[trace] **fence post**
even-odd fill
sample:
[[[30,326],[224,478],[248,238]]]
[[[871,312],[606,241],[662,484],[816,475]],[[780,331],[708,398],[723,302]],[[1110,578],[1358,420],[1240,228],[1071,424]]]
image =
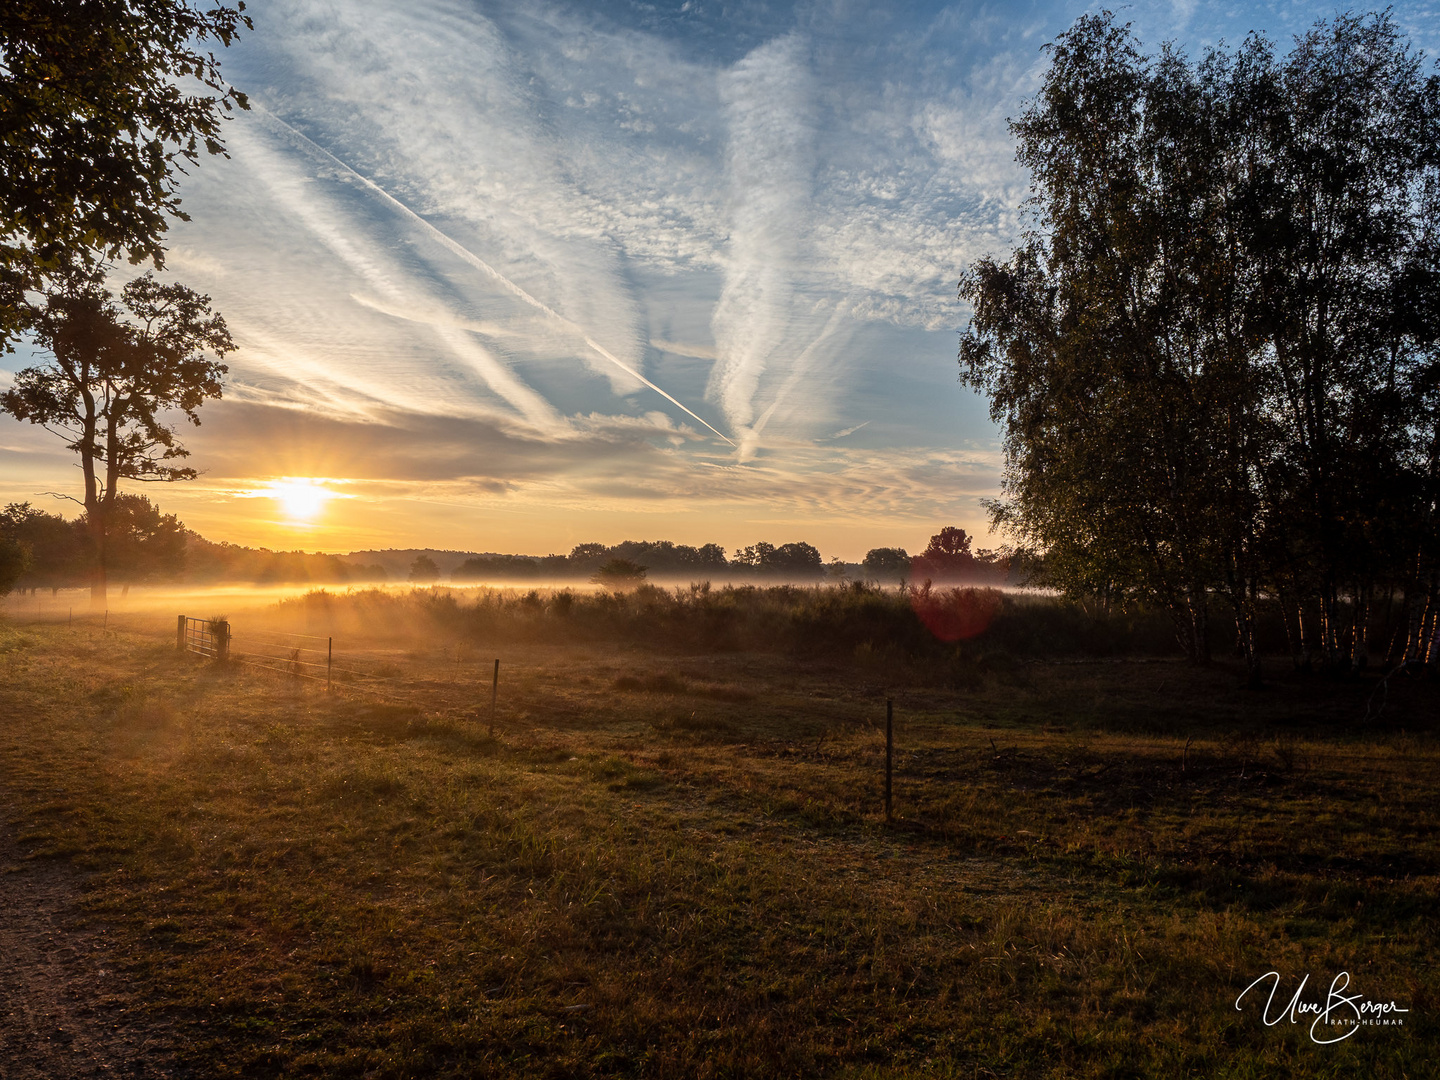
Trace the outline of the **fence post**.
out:
[[[186,617],[182,614],[177,617],[176,646],[178,651],[185,651],[186,643]]]
[[[327,693],[331,688],[331,672],[333,664],[333,635],[327,639],[327,675],[326,679],[327,687]]]
[[[223,663],[228,661],[231,634],[229,621],[220,621],[213,625],[212,630],[214,638],[216,657],[216,662]]]
[[[893,699],[887,698],[885,772],[885,786],[884,790],[885,816],[887,824],[892,823],[892,770],[893,748]]]
[[[498,696],[498,677],[500,661],[497,657],[494,662],[494,671],[492,685],[492,698],[489,723],[489,734],[493,739],[495,727],[495,722],[496,704]]]

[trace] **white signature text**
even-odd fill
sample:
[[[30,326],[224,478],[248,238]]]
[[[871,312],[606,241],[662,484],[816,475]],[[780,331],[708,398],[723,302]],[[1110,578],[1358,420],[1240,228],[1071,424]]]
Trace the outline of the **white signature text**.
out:
[[[1351,980],[1348,972],[1341,972],[1335,976],[1323,1003],[1302,1000],[1302,995],[1309,978],[1308,973],[1302,979],[1287,1007],[1273,1011],[1282,979],[1279,972],[1271,971],[1253,981],[1236,999],[1235,1008],[1242,1010],[1242,1002],[1250,992],[1268,980],[1272,980],[1261,1018],[1267,1026],[1274,1026],[1288,1018],[1292,1024],[1311,1018],[1309,1036],[1314,1043],[1322,1045],[1337,1043],[1354,1035],[1361,1026],[1396,1026],[1404,1024],[1404,1019],[1396,1014],[1410,1012],[1393,1001],[1384,1002],[1368,1000],[1359,994],[1346,995]],[[1344,1028],[1344,1032],[1333,1037],[1322,1037],[1321,1026],[1329,1029]]]

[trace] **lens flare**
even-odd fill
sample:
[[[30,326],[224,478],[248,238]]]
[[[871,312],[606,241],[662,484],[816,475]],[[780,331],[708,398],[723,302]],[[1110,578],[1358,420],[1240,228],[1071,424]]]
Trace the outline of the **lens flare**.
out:
[[[922,587],[911,586],[909,591],[912,608],[935,637],[944,642],[951,643],[976,637],[987,629],[1003,606],[1003,594],[992,588],[954,588],[942,590],[933,589],[927,580]]]

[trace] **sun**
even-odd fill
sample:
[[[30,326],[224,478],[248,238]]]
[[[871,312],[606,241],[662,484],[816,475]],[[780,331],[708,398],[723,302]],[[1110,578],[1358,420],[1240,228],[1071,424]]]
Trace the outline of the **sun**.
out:
[[[268,484],[262,494],[277,501],[287,519],[294,522],[307,523],[315,520],[323,511],[327,503],[338,495],[324,486],[323,482],[315,479],[286,477]]]

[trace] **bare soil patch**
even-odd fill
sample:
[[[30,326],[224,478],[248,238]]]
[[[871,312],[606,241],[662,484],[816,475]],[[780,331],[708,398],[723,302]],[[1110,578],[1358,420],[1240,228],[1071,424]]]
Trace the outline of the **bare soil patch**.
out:
[[[5,821],[10,815],[0,808],[0,997],[0,1076],[7,1080],[58,1080],[104,1076],[176,1077],[168,1033],[132,1015],[133,1002],[123,974],[115,970],[108,934],[84,919],[81,903],[84,873],[63,861],[25,858]]]

